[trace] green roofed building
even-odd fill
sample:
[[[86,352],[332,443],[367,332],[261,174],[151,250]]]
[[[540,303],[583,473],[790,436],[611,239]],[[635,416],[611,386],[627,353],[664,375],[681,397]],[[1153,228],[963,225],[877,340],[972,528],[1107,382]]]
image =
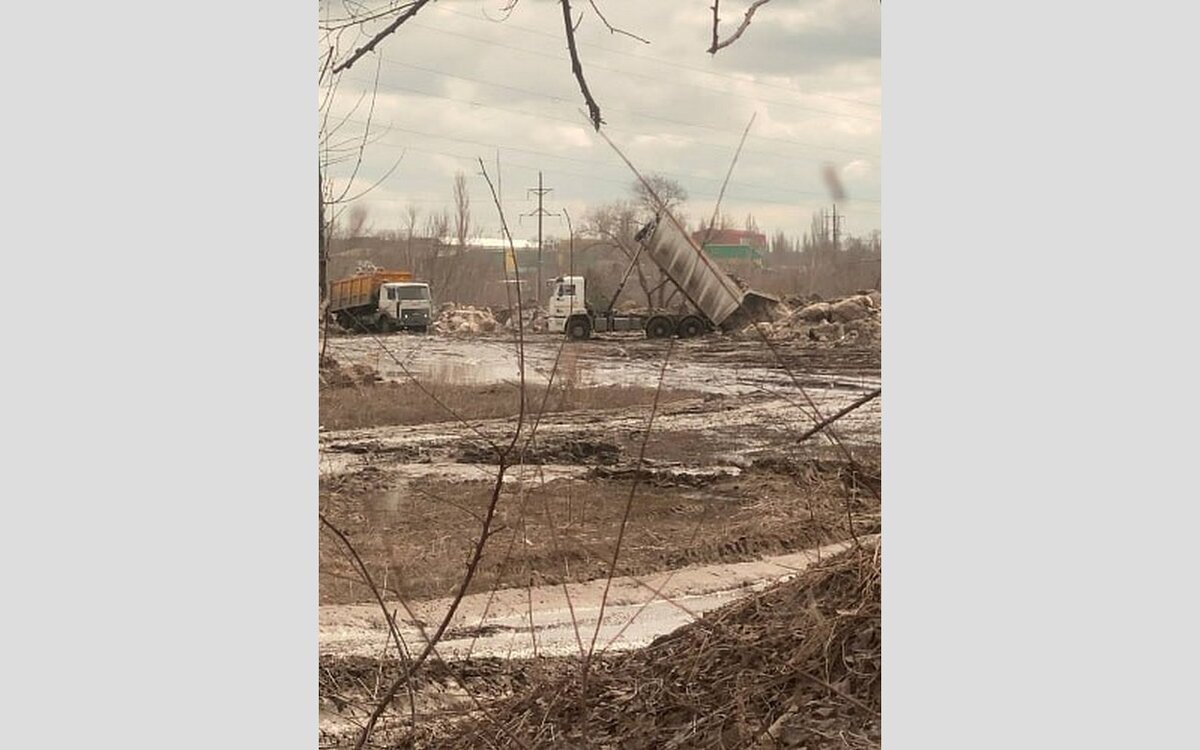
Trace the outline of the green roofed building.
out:
[[[717,261],[736,261],[752,263],[757,266],[761,266],[763,262],[763,256],[759,250],[749,245],[734,244],[730,245],[709,243],[703,248],[708,255]]]

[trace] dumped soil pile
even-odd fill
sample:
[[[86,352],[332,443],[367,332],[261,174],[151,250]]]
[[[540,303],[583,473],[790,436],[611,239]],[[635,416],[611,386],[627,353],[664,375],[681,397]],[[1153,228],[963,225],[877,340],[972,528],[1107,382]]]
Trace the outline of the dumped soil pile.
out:
[[[383,378],[371,367],[364,364],[356,364],[349,366],[345,366],[332,357],[326,356],[321,359],[319,367],[319,376],[322,388],[342,388],[372,386]]]
[[[864,542],[861,549],[853,548],[792,580],[714,612],[634,653],[592,661],[585,689],[578,670],[564,679],[538,683],[526,692],[497,706],[491,716],[505,717],[503,729],[492,720],[478,718],[455,739],[439,743],[440,747],[487,748],[519,746],[535,748],[566,747],[641,748],[878,748],[880,744],[881,665],[880,556],[877,542]]]
[[[556,463],[587,465],[613,465],[620,459],[622,451],[620,446],[608,440],[579,438],[567,438],[547,441],[531,446],[521,454],[521,463],[528,465],[536,465]],[[495,451],[489,446],[472,443],[465,443],[458,452],[456,460],[461,463],[481,463],[494,464],[498,462],[498,457]]]
[[[790,310],[769,326],[770,336],[776,339],[795,339],[815,344],[850,345],[876,345],[881,339],[881,295],[878,291],[864,292],[830,302],[792,300]]]
[[[591,469],[587,474],[588,478],[616,480],[636,480],[652,487],[688,487],[697,488],[709,486],[717,480],[735,478],[740,475],[740,467],[719,468],[701,467],[690,467],[675,463],[661,463],[644,459],[640,465],[621,466],[615,467],[602,466]]]
[[[531,303],[526,303],[522,308],[521,318],[525,332],[545,332],[548,328],[548,320],[546,311],[541,306]],[[511,309],[501,309],[496,312],[496,319],[506,330],[515,331],[517,327],[517,318]]]
[[[433,330],[439,334],[474,334],[495,332],[501,328],[494,314],[489,308],[483,307],[478,308],[470,305],[459,306],[453,303],[447,303],[440,306],[436,319],[433,324]]]
[[[457,334],[470,335],[508,331],[516,330],[517,319],[511,310],[504,308],[477,307],[470,305],[457,305],[453,303],[445,303],[440,307],[432,327],[436,333],[446,335]],[[522,315],[525,332],[543,332],[547,330],[548,323],[545,311],[539,307],[527,305],[524,309]]]

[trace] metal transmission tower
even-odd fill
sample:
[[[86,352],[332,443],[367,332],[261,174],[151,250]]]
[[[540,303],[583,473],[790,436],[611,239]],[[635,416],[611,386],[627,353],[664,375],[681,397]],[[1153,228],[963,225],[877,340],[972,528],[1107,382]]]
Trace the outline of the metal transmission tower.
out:
[[[536,299],[540,300],[543,286],[542,271],[543,237],[543,216],[558,216],[558,214],[545,211],[543,207],[543,197],[554,189],[543,187],[542,171],[539,171],[539,179],[538,188],[527,188],[527,195],[534,192],[538,197],[538,207],[536,211],[520,215],[525,216],[536,215],[538,220],[537,274]]]
[[[839,215],[837,211],[837,207],[834,203],[833,208],[832,216],[823,215],[822,219],[827,232],[831,227],[832,231],[832,241],[834,249],[839,249],[841,229],[845,218],[844,214]]]

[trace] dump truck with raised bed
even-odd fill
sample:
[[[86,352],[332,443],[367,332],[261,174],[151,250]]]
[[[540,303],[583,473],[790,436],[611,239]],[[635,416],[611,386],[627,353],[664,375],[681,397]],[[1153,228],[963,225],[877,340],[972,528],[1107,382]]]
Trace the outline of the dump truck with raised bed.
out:
[[[378,270],[370,273],[360,274],[334,281],[330,284],[329,309],[341,326],[351,331],[391,332],[401,330],[408,330],[425,333],[431,324],[433,305],[428,283],[415,281],[411,272]]]
[[[670,217],[654,219],[644,226],[635,237],[638,247],[624,276],[604,309],[588,302],[587,283],[583,276],[564,276],[554,281],[548,306],[549,330],[563,333],[572,339],[588,339],[595,333],[601,333],[642,330],[648,338],[693,337],[717,330],[732,331],[758,320],[768,307],[779,302],[774,297],[740,287],[704,253]],[[613,309],[619,295],[642,253],[646,254],[682,294],[690,309],[685,312],[652,310],[642,314],[614,313]]]

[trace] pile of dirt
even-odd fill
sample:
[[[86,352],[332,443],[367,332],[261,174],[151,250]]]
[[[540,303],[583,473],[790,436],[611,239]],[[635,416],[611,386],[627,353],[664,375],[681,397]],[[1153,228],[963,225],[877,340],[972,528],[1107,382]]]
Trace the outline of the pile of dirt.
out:
[[[721,479],[738,477],[742,471],[737,467],[691,467],[673,463],[661,463],[643,459],[642,465],[610,466],[600,466],[592,468],[585,476],[590,479],[635,480],[653,487],[690,487],[695,488],[706,487]]]
[[[880,748],[881,661],[880,554],[877,540],[866,541],[786,582],[715,611],[631,654],[592,660],[585,684],[578,669],[564,679],[535,682],[530,689],[496,706],[491,719],[477,718],[442,747],[481,748],[511,747],[712,748]]]
[[[337,388],[359,387],[372,386],[383,379],[371,366],[364,364],[354,364],[347,367],[331,356],[326,355],[319,362],[319,375],[322,387]]]
[[[476,307],[469,305],[459,306],[452,303],[445,303],[439,309],[437,317],[433,324],[433,330],[439,334],[474,334],[496,332],[500,326],[492,310],[486,307]]]
[[[609,466],[617,463],[621,456],[622,450],[620,446],[607,440],[595,440],[584,438],[569,438],[541,441],[525,450],[520,457],[522,463],[528,465],[560,464]],[[495,464],[498,459],[495,450],[488,446],[475,443],[463,442],[456,455],[456,460],[461,463],[480,463]]]
[[[522,309],[521,318],[524,332],[544,332],[548,330],[548,317],[545,309],[535,304],[526,304]],[[508,331],[516,330],[517,319],[512,310],[505,309],[497,313],[497,319]]]
[[[793,304],[789,311],[769,326],[770,336],[777,339],[809,341],[818,344],[848,345],[861,344],[877,344],[881,337],[881,294],[877,291],[859,293],[829,302],[821,301]]]

